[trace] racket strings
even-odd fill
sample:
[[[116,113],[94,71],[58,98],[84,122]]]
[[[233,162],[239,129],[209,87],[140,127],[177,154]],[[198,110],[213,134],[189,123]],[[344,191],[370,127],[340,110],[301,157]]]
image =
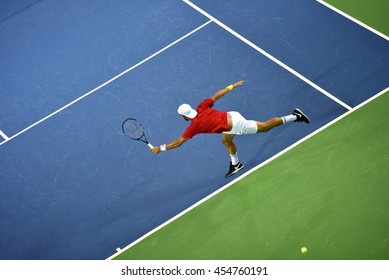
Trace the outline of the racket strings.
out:
[[[144,135],[144,132],[142,126],[135,120],[133,120],[129,119],[123,123],[123,130],[130,138],[138,140],[139,139]]]

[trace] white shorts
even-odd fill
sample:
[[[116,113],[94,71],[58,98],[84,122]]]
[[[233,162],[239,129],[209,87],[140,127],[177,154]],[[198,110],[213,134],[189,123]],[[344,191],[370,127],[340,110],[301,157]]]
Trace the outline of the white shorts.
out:
[[[239,135],[246,134],[256,134],[258,131],[258,129],[256,121],[252,120],[247,120],[238,112],[232,111],[227,113],[232,121],[232,127],[231,131],[224,132],[222,133],[229,134],[235,134]]]

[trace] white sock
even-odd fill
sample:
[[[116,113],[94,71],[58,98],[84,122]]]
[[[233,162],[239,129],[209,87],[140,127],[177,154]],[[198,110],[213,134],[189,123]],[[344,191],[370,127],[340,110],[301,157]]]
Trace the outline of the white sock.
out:
[[[291,114],[287,116],[283,116],[282,119],[284,124],[290,122],[295,121],[297,118],[298,117],[292,114]]]
[[[232,166],[233,165],[235,165],[239,163],[239,161],[237,153],[234,155],[230,155],[231,159]]]

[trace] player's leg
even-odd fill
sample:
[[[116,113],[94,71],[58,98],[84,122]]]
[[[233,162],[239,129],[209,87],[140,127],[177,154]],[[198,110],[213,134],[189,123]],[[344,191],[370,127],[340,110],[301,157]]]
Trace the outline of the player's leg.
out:
[[[231,160],[229,170],[225,176],[226,178],[229,177],[234,174],[240,170],[244,167],[243,164],[240,163],[238,158],[236,146],[234,142],[233,143],[234,134],[228,134],[222,133],[222,142],[225,146],[231,158]]]
[[[276,127],[284,124],[283,119],[280,117],[276,117],[264,122],[262,122],[256,121],[257,127],[258,128],[257,133],[266,132],[267,132]]]
[[[237,152],[236,146],[234,142],[233,143],[234,134],[226,134],[222,133],[222,142],[225,146],[227,150],[230,155],[235,155]]]
[[[292,114],[286,116],[273,118],[265,122],[261,122],[257,121],[256,122],[258,129],[257,133],[265,132],[269,131],[274,128],[289,122],[301,122],[310,123],[309,117],[305,115],[301,110],[296,108],[293,112]]]

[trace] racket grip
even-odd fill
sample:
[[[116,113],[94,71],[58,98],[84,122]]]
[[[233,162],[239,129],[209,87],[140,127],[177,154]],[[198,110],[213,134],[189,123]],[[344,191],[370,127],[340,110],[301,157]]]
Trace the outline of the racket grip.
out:
[[[152,144],[148,143],[147,144],[150,148],[154,148],[154,146]]]

